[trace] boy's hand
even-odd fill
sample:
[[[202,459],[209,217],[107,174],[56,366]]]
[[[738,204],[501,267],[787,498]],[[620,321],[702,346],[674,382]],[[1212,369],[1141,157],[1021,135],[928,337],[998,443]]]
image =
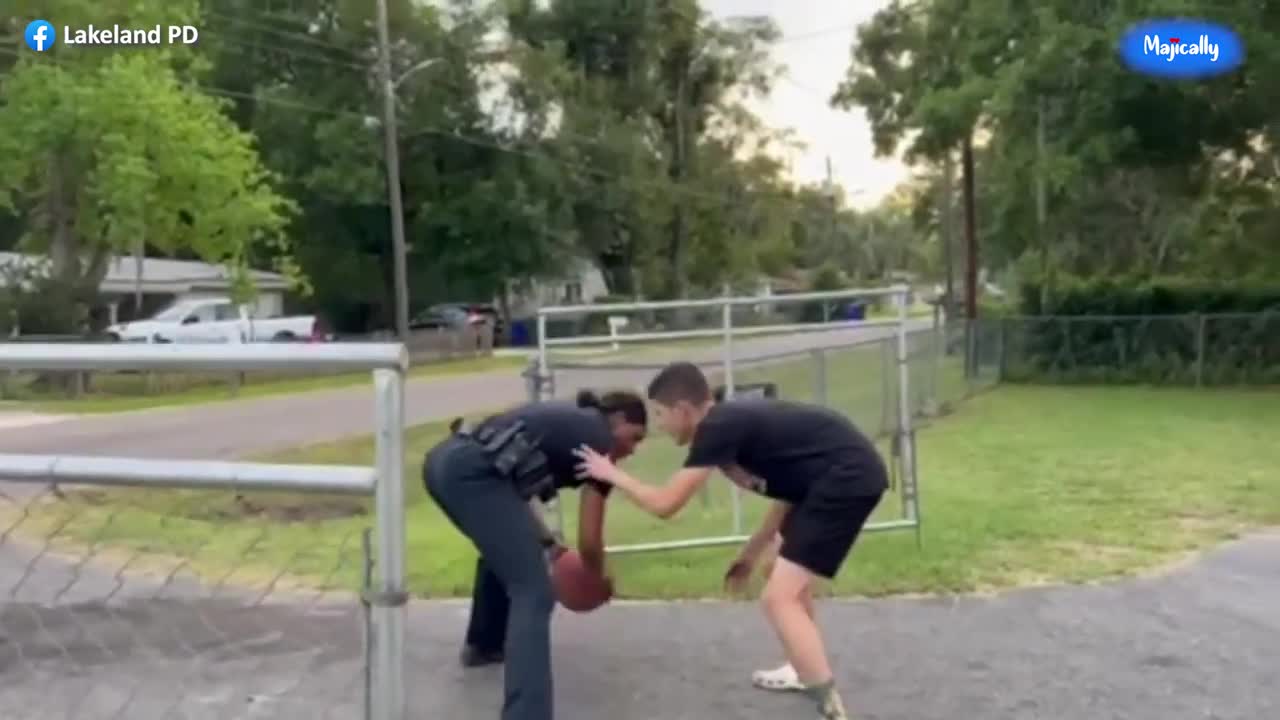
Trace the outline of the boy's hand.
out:
[[[609,457],[599,453],[584,444],[572,452],[582,461],[576,467],[578,479],[585,479],[591,478],[604,483],[615,484],[617,467]]]
[[[738,594],[744,593],[754,569],[755,563],[753,558],[739,556],[730,566],[724,575],[724,587],[728,592]]]

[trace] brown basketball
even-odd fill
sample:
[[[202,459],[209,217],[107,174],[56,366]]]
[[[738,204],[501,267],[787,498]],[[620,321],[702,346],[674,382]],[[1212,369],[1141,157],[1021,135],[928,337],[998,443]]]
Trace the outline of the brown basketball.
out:
[[[603,577],[587,569],[577,551],[565,550],[554,563],[552,570],[552,580],[559,602],[566,608],[575,612],[588,612],[596,609],[608,602],[611,598],[612,592],[609,582]]]

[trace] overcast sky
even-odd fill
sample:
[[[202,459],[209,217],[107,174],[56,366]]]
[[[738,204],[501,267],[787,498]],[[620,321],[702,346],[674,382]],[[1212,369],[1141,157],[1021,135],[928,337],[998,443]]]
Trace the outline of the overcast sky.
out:
[[[779,24],[784,37],[775,50],[775,58],[789,69],[786,77],[779,83],[770,99],[757,105],[758,112],[771,126],[791,128],[807,147],[790,158],[796,179],[815,182],[825,177],[826,158],[830,156],[836,181],[844,186],[853,206],[871,206],[909,176],[905,167],[895,159],[875,159],[869,129],[860,111],[845,112],[831,109],[827,101],[847,69],[856,26],[886,4],[886,0],[702,0],[708,11],[720,18],[738,15],[768,15]]]

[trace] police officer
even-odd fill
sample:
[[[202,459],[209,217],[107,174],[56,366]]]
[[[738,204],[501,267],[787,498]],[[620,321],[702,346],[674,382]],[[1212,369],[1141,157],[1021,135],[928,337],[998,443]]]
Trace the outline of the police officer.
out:
[[[619,461],[630,455],[648,432],[645,402],[637,393],[618,391],[598,396],[590,391],[580,391],[576,403],[552,402],[528,404],[487,419],[474,429],[465,429],[455,420],[452,435],[428,451],[424,463],[424,478],[428,493],[451,521],[479,550],[471,613],[462,656],[463,665],[472,666],[506,661],[503,720],[553,720],[553,692],[549,630],[555,599],[546,559],[561,547],[560,539],[544,524],[538,503],[553,499],[560,488],[582,488],[579,509],[579,551],[586,565],[604,573],[603,527],[604,503],[611,488],[606,484],[577,478],[575,449],[584,444]]]

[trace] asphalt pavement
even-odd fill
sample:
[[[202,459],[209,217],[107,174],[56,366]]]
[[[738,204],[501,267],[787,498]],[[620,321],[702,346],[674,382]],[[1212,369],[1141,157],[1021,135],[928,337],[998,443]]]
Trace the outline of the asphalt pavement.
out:
[[[1275,571],[1280,535],[1258,535],[1222,547],[1163,576],[1100,585],[1027,589],[991,597],[908,598],[822,602],[819,611],[841,685],[856,717],[867,720],[1260,720],[1280,717],[1276,659],[1280,654],[1280,584]],[[0,608],[0,717],[10,720],[186,718],[190,720],[360,718],[363,701],[361,620],[353,602],[255,597],[252,592],[199,599],[195,584],[167,583],[160,598],[154,582],[133,579],[121,585],[105,564],[71,572],[66,562],[46,557],[35,564],[50,564]],[[585,616],[559,611],[553,633],[559,720],[764,720],[815,718],[803,697],[766,694],[749,688],[749,672],[777,661],[775,642],[750,602],[619,604]],[[409,608],[407,673],[412,720],[497,720],[502,672],[496,668],[463,671],[455,662],[466,607],[454,602],[421,602]]]

